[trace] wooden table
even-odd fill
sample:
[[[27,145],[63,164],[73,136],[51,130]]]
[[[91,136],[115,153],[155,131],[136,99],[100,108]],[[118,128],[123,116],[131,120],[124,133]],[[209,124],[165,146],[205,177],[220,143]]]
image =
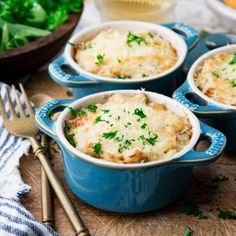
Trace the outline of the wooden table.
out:
[[[144,214],[119,214],[111,213],[96,209],[84,203],[74,196],[68,188],[64,180],[62,162],[58,154],[53,157],[54,166],[56,170],[67,189],[73,202],[87,227],[89,228],[91,235],[102,236],[139,236],[143,235],[148,236],[181,236],[185,228],[189,227],[194,231],[193,236],[236,236],[236,220],[228,220],[218,219],[216,208],[231,210],[236,210],[236,156],[230,154],[226,154],[220,158],[216,163],[203,167],[195,167],[191,184],[187,191],[177,202],[158,211]],[[24,181],[32,187],[31,192],[21,200],[24,205],[39,221],[41,216],[40,195],[40,167],[38,162],[31,153],[30,155],[21,159],[20,168]],[[46,71],[40,71],[34,75],[32,79],[25,85],[29,96],[39,93],[45,93],[55,98],[65,98],[67,89],[61,87],[50,80]],[[73,230],[63,210],[55,196],[54,200],[56,228],[61,235],[66,236],[73,235]],[[200,208],[204,213],[208,215],[208,219],[198,219],[180,212],[180,208],[186,200],[197,200],[201,201]],[[220,182],[218,187],[212,187],[212,180],[219,175],[227,176],[228,180]]]

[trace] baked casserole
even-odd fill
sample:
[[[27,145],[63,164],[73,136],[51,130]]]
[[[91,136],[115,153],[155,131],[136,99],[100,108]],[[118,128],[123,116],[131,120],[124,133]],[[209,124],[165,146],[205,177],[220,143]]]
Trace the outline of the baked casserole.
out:
[[[143,91],[139,93],[131,96],[120,94],[113,94],[106,98],[106,102],[99,104],[90,104],[86,107],[78,110],[70,107],[72,119],[65,121],[65,134],[68,141],[76,148],[80,151],[95,158],[98,158],[117,163],[140,163],[167,159],[179,152],[190,142],[192,135],[192,127],[188,118],[177,114],[167,108],[165,104],[149,102],[147,97]]]
[[[170,43],[170,42],[161,36],[156,32],[150,32],[146,31],[142,32],[138,31],[131,31],[110,29],[106,29],[98,33],[95,37],[88,41],[75,45],[74,52],[74,58],[81,68],[90,73],[106,77],[117,79],[135,79],[144,78],[157,75],[173,67],[177,62],[178,58],[176,50]]]
[[[236,53],[227,53],[223,52],[212,56],[206,59],[203,63],[197,70],[194,76],[195,83],[198,88],[206,95],[216,101],[224,104],[229,105],[236,106]]]

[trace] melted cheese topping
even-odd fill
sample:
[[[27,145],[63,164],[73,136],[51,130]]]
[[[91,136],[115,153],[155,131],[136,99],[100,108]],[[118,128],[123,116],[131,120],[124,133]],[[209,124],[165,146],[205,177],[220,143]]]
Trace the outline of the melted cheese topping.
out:
[[[74,136],[74,142],[77,149],[91,156],[109,161],[121,163],[136,163],[153,161],[171,158],[175,154],[182,150],[189,142],[192,136],[192,128],[188,118],[177,115],[172,110],[167,110],[164,104],[154,103],[149,103],[144,92],[134,96],[128,96],[117,94],[110,96],[104,104],[96,104],[96,111],[92,112],[84,108],[87,114],[71,120],[66,123],[71,127],[66,134]]]
[[[120,79],[127,79],[142,78],[157,75],[162,72],[167,70],[174,66],[178,60],[176,51],[168,41],[153,32],[137,32],[119,31],[110,29],[102,31],[92,39],[79,45],[75,51],[75,60],[83,69],[97,75]]]
[[[200,90],[205,94],[216,101],[225,104],[229,105],[236,106],[236,54],[220,53],[208,58],[204,61],[202,66],[198,68],[198,69],[195,75],[195,83]]]

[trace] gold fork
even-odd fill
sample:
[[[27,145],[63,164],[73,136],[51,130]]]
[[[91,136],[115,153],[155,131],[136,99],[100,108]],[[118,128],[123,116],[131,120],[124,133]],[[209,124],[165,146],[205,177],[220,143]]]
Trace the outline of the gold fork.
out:
[[[75,231],[75,235],[80,236],[88,236],[89,233],[75,209],[70,200],[69,197],[59,179],[56,173],[52,167],[47,157],[44,153],[44,149],[39,144],[35,137],[39,130],[38,129],[35,123],[34,112],[29,100],[23,87],[20,83],[20,89],[23,95],[26,106],[29,113],[29,116],[26,115],[22,106],[18,95],[14,85],[12,87],[14,95],[16,99],[17,106],[19,111],[19,116],[17,116],[17,112],[15,110],[8,91],[7,92],[7,98],[12,118],[8,117],[1,96],[0,99],[0,110],[2,114],[3,122],[8,132],[16,136],[27,138],[31,141],[33,152],[40,162],[47,176],[52,187],[63,207]]]

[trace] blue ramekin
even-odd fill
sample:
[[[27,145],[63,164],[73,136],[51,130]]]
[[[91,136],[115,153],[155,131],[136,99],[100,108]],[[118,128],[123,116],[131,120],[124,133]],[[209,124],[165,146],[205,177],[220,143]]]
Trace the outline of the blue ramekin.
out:
[[[148,97],[151,102],[160,102],[165,103],[167,107],[177,113],[188,117],[193,128],[193,135],[189,144],[180,152],[167,160],[161,160],[147,163],[129,164],[118,164],[89,156],[81,152],[69,144],[64,135],[64,128],[65,120],[70,119],[71,115],[69,109],[63,109],[68,105],[76,108],[80,108],[86,106],[91,103],[103,103],[109,94],[120,93],[128,95],[133,95],[141,92],[134,90],[121,90],[119,91],[110,91],[87,96],[78,100],[57,100],[50,102],[38,111],[36,115],[36,122],[39,128],[54,139],[59,145],[61,149],[65,175],[66,180],[73,193],[82,200],[95,207],[114,212],[131,213],[145,212],[155,210],[173,202],[186,191],[192,175],[192,170],[194,166],[206,165],[216,160],[223,152],[226,142],[225,136],[220,132],[198,121],[194,114],[185,107],[176,101],[166,96],[151,92],[144,92]],[[194,147],[202,137],[208,140],[211,144],[209,148],[202,152],[196,151]],[[56,121],[51,120],[48,116],[54,110],[63,110]]]
[[[104,77],[87,72],[78,65],[73,58],[74,51],[71,44],[66,45],[64,53],[49,65],[49,75],[55,82],[65,87],[73,88],[73,93],[75,98],[79,98],[90,94],[104,91],[126,89],[139,89],[143,88],[149,91],[157,92],[168,95],[172,94],[177,85],[180,85],[183,81],[177,76],[182,68],[184,62],[188,51],[195,46],[199,39],[199,36],[196,30],[189,26],[181,23],[171,23],[160,25],[145,22],[129,21],[115,21],[100,24],[92,27],[80,32],[71,38],[68,42],[75,44],[89,40],[102,30],[110,28],[114,29],[139,30],[156,31],[161,36],[169,41],[176,50],[178,55],[178,61],[175,66],[155,76],[137,79],[127,80],[121,80],[112,78]],[[66,67],[67,72],[61,68]]]
[[[179,102],[184,105],[192,111],[204,122],[218,129],[226,135],[227,139],[227,144],[226,151],[232,152],[236,152],[236,107],[234,106],[226,105],[215,101],[204,94],[198,89],[194,82],[194,75],[197,69],[202,65],[203,61],[209,57],[221,52],[236,53],[236,44],[232,44],[227,46],[218,48],[207,53],[200,57],[192,66],[188,74],[186,82],[174,92],[173,97],[175,99]]]

